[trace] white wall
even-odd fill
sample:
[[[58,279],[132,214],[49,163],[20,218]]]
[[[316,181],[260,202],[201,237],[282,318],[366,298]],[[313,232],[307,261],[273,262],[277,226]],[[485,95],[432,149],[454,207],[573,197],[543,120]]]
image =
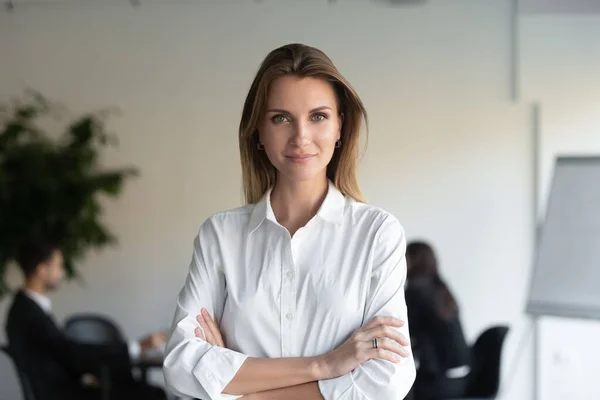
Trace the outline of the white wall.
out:
[[[522,92],[526,101],[540,103],[540,195],[539,204],[540,220],[544,213],[551,181],[554,160],[557,155],[600,155],[600,41],[600,15],[575,15],[529,16],[521,18]],[[542,318],[539,325],[539,394],[541,400],[557,400],[561,399],[584,400],[600,398],[600,392],[594,380],[597,362],[600,357],[600,346],[597,342],[600,325],[598,321],[581,321],[556,318]]]
[[[528,325],[523,313],[532,254],[532,186],[529,102],[510,103],[510,0],[430,0],[426,6],[391,8],[368,1],[340,2],[333,6],[322,0],[243,2],[233,0],[198,4],[187,2],[152,2],[134,10],[123,1],[100,4],[67,2],[48,5],[25,5],[11,14],[0,12],[0,98],[5,99],[30,86],[69,105],[74,111],[117,104],[123,113],[112,125],[120,137],[120,149],[107,155],[106,164],[134,164],[142,170],[142,177],[129,185],[119,201],[106,204],[106,222],[120,237],[120,247],[90,255],[80,267],[87,286],[70,283],[52,296],[59,319],[77,311],[98,311],[112,315],[132,338],[170,323],[176,295],[186,274],[193,236],[202,220],[218,210],[239,205],[242,199],[237,149],[236,130],[245,93],[262,57],[272,48],[288,42],[304,42],[324,49],[361,94],[371,116],[371,139],[360,173],[363,188],[370,202],[388,209],[401,219],[409,236],[430,239],[439,250],[443,271],[460,300],[467,334],[470,340],[492,323],[507,323],[512,327],[504,355],[505,400],[529,400],[532,392],[531,341],[525,341]],[[523,54],[546,40],[524,35]],[[0,304],[0,321],[8,304],[6,300]],[[547,79],[540,87],[554,83]]]
[[[579,14],[596,12],[600,12],[600,4],[595,0],[519,0],[519,8],[522,13],[527,14],[556,14],[560,13],[567,14]]]

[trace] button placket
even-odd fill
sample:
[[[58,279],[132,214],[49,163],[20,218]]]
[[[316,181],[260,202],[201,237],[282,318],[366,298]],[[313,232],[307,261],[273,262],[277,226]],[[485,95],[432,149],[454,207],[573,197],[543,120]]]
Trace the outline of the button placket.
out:
[[[293,254],[293,250],[294,242],[292,238],[288,236],[288,238],[282,259],[282,306],[281,310],[282,332],[282,357],[289,357],[293,355],[295,339],[295,331],[294,327],[296,295],[296,282],[294,270],[294,266],[295,262]]]

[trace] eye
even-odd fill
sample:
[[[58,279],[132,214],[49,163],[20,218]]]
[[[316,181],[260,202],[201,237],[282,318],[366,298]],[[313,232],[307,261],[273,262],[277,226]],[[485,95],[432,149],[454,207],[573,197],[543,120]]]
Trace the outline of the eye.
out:
[[[324,120],[327,119],[327,115],[322,113],[320,113],[313,115],[311,118],[311,120],[315,122],[319,122]]]
[[[272,122],[276,123],[277,124],[287,122],[289,121],[287,117],[285,115],[279,114],[277,115],[276,115],[271,118]]]

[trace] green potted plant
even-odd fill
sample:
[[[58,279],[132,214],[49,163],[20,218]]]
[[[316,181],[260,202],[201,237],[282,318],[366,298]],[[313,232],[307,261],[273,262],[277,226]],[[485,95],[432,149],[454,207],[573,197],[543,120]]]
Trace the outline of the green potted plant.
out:
[[[66,111],[57,104],[49,101],[38,93],[29,93],[22,98],[0,106],[0,298],[9,291],[6,279],[6,269],[9,262],[14,259],[17,249],[25,238],[38,237],[53,241],[63,249],[68,278],[77,275],[75,264],[90,248],[100,248],[116,242],[116,237],[101,223],[102,208],[98,198],[102,195],[118,197],[127,178],[137,175],[136,168],[105,169],[101,166],[99,160],[102,149],[115,143],[115,137],[107,132],[106,123],[108,112],[90,112],[62,124]],[[58,122],[59,129],[49,129]]]

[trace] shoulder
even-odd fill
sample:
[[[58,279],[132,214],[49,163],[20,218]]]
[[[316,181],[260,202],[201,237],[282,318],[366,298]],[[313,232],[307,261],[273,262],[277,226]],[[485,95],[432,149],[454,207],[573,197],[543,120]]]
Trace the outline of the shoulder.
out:
[[[388,239],[401,241],[405,240],[405,232],[403,227],[398,218],[388,211],[376,206],[358,202],[352,199],[346,198],[346,208],[345,213],[347,222],[355,226],[366,227],[370,227],[380,241]]]
[[[37,306],[37,304],[28,296],[25,293],[22,289],[19,289],[15,294],[12,303],[10,307],[11,310],[16,310],[24,308],[32,308],[32,306]]]
[[[202,237],[207,236],[220,235],[233,232],[240,232],[245,229],[248,224],[251,214],[255,206],[254,204],[253,204],[243,206],[226,210],[220,211],[212,215],[202,222],[199,229],[198,236]]]
[[[218,212],[209,217],[205,222],[212,224],[216,226],[220,226],[235,225],[241,223],[248,222],[251,214],[255,206],[254,204],[251,204],[243,206],[234,208]]]
[[[20,321],[34,317],[44,314],[42,309],[20,289],[14,296],[13,300],[8,312],[7,317],[7,324],[12,323],[10,322]]]

